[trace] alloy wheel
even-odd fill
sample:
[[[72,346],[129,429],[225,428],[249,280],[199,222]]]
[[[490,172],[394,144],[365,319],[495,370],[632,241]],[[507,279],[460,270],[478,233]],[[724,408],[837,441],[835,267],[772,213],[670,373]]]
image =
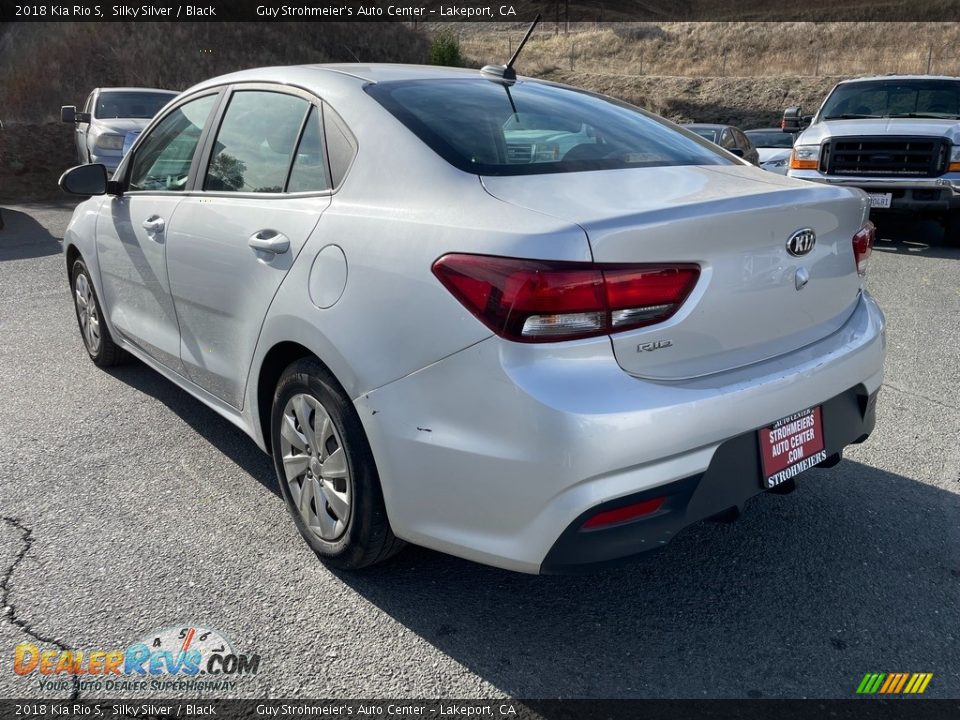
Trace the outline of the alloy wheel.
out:
[[[349,525],[353,485],[340,436],[330,416],[321,403],[310,394],[299,393],[289,399],[283,411],[280,433],[282,461],[291,499],[305,526],[323,540],[330,542],[340,539]]]
[[[94,356],[99,350],[101,341],[99,316],[96,303],[91,286],[85,273],[81,272],[77,275],[75,283],[75,301],[79,320],[84,341],[89,352]]]

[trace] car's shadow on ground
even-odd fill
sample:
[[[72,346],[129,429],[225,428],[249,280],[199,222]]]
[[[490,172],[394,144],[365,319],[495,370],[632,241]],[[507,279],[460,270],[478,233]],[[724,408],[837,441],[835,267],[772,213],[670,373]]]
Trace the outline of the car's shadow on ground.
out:
[[[960,248],[947,247],[944,243],[944,230],[942,222],[932,218],[919,219],[908,217],[892,216],[888,217],[871,217],[877,226],[877,239],[875,250],[881,252],[936,258],[960,259]]]
[[[589,576],[533,577],[497,570],[411,547],[387,565],[359,573],[338,575],[345,584],[473,672],[513,697],[714,697],[721,686],[741,697],[850,695],[867,668],[913,662],[945,672],[955,667],[956,593],[960,568],[955,550],[960,497],[913,480],[846,460],[834,469],[809,471],[801,480],[798,491],[787,497],[764,495],[748,503],[746,515],[733,525],[701,524],[690,529],[664,550],[626,566]],[[768,675],[737,676],[743,667],[768,668]],[[909,574],[910,583],[891,583],[891,573]],[[558,649],[571,647],[570,636],[577,637],[575,657]]]
[[[127,364],[109,368],[107,372],[124,383],[160,401],[185,422],[197,433],[265,487],[280,498],[280,492],[276,482],[272,462],[269,456],[262,452],[248,436],[220,415],[141,362],[134,360]]]
[[[0,207],[0,214],[3,226],[0,230],[0,261],[30,259],[62,253],[62,240],[54,235],[27,213]]]

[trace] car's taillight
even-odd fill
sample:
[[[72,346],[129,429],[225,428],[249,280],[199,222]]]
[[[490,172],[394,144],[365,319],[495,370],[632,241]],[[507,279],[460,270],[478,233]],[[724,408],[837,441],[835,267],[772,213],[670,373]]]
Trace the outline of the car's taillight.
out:
[[[689,295],[699,277],[700,267],[693,264],[646,264],[634,265],[544,261],[468,254],[448,254],[437,260],[432,268],[435,275],[454,296],[498,336],[521,342],[547,342],[589,337],[637,328],[663,321],[673,315]]]
[[[875,227],[873,223],[869,221],[853,236],[853,251],[858,273],[861,277],[865,276],[869,259],[871,254],[875,239]]]

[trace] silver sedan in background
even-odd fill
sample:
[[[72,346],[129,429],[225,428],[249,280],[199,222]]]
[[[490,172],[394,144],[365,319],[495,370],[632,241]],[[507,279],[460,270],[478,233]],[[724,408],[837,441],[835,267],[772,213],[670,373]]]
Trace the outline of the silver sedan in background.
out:
[[[92,361],[106,367],[133,355],[227,418],[272,456],[282,495],[299,532],[325,563],[357,569],[384,560],[408,542],[522,572],[564,572],[661,547],[691,522],[737,513],[754,494],[791,491],[798,473],[839,462],[845,446],[865,440],[873,430],[885,350],[883,314],[862,284],[874,239],[863,192],[772,176],[638,108],[562,85],[449,68],[382,65],[332,65],[250,70],[204,82],[181,95],[146,128],[109,183],[102,165],[75,167],[60,179],[65,191],[94,196],[78,205],[64,237],[65,258],[81,336]]]
[[[124,153],[124,140],[129,131],[143,129],[163,106],[177,96],[176,92],[162,89],[121,87],[117,88],[97,88],[90,93],[81,111],[77,111],[76,106],[62,106],[61,111],[61,121],[75,125],[75,143],[78,161],[82,163],[102,163],[110,173],[116,169]]]

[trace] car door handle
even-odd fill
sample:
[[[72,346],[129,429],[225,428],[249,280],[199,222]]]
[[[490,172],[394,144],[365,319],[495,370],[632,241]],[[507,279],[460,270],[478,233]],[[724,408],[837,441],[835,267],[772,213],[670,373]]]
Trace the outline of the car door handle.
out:
[[[149,233],[159,233],[163,232],[165,225],[164,219],[158,216],[154,215],[143,221],[142,226]]]
[[[290,246],[289,238],[281,233],[271,230],[261,230],[250,237],[248,241],[248,245],[255,250],[273,254],[281,254],[287,252]]]

